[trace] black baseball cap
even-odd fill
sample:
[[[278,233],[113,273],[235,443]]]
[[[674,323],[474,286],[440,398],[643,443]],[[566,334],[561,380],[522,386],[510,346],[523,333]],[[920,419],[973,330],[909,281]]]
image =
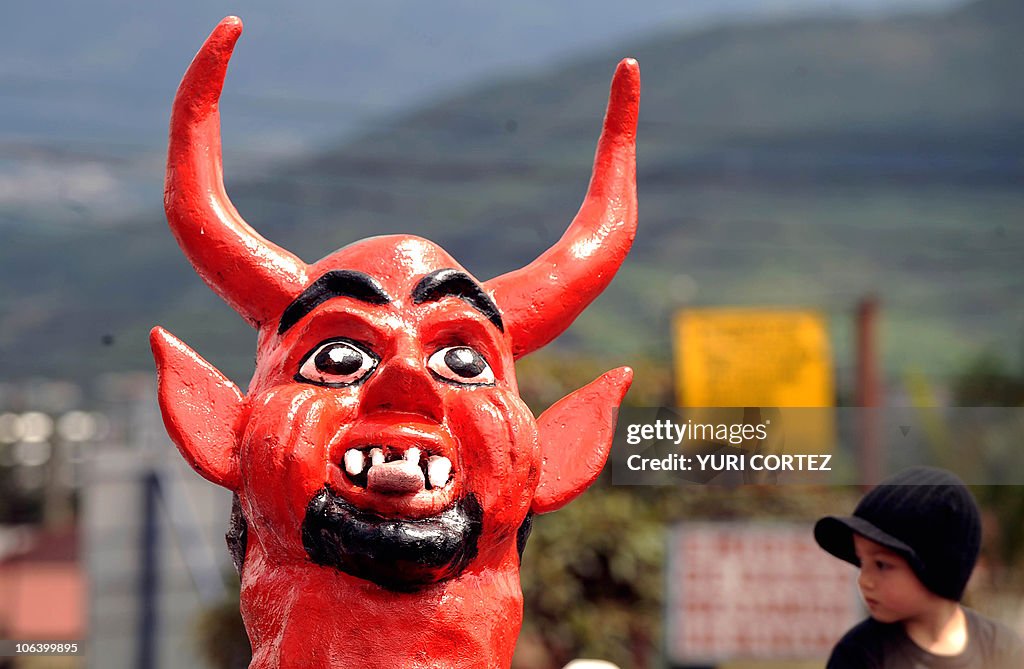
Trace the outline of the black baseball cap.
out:
[[[964,483],[951,472],[933,467],[915,467],[903,471],[884,481],[865,495],[858,504],[852,516],[828,516],[819,520],[814,527],[815,540],[824,550],[845,561],[860,567],[854,550],[853,533],[871,540],[904,557],[926,588],[945,598],[959,602],[976,562],[981,545],[981,520],[977,503]]]

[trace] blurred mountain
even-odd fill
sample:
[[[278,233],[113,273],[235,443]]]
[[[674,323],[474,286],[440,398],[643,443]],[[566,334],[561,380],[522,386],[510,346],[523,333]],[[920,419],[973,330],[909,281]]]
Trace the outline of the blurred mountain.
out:
[[[684,304],[792,304],[818,306],[834,317],[839,360],[848,354],[848,309],[863,292],[878,292],[886,310],[884,353],[890,374],[912,367],[942,375],[980,346],[1009,346],[1024,328],[1024,279],[1020,270],[1024,208],[1024,93],[1018,83],[1024,59],[1016,40],[1024,23],[1012,0],[987,0],[943,14],[880,18],[807,18],[638,38],[557,68],[491,83],[377,124],[358,138],[310,157],[281,162],[255,177],[243,151],[225,153],[229,192],[240,211],[259,232],[310,261],[363,236],[394,232],[418,233],[440,243],[484,279],[528,262],[559,236],[582,200],[612,71],[620,56],[638,57],[644,78],[639,167],[641,226],[634,253],[610,289],[558,343],[563,347],[606,353],[611,365],[641,354],[667,357],[670,313]],[[0,369],[6,379],[38,374],[87,378],[104,370],[149,367],[146,333],[152,324],[164,324],[240,382],[250,370],[255,337],[192,273],[155,208],[151,215],[105,229],[54,230],[42,224],[8,239],[0,250]],[[226,135],[234,123],[231,109],[224,109]]]

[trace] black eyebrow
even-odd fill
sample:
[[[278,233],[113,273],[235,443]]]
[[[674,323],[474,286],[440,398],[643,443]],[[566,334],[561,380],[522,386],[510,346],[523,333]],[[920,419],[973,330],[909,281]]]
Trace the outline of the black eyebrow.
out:
[[[364,273],[352,270],[335,270],[326,273],[320,277],[291,302],[282,315],[278,331],[280,336],[321,303],[335,297],[345,296],[371,304],[386,304],[392,301],[378,281]]]
[[[495,303],[473,279],[467,273],[451,268],[434,271],[421,279],[412,292],[414,304],[419,304],[440,299],[446,296],[452,296],[462,300],[469,304],[481,313],[502,332],[504,332],[503,324],[500,313]]]

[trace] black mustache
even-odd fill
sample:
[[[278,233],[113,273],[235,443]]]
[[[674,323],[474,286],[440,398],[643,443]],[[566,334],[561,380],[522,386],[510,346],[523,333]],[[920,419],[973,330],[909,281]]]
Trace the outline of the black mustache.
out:
[[[477,545],[482,529],[482,508],[472,492],[438,515],[420,519],[404,519],[390,518],[359,509],[335,493],[326,485],[308,504],[302,528],[303,545],[307,554],[314,563],[336,569],[395,591],[408,592],[459,575],[477,554]]]

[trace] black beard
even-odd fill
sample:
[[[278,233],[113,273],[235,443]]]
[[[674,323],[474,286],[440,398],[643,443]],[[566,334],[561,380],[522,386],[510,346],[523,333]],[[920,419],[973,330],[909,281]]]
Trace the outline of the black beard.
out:
[[[482,529],[482,509],[474,495],[470,494],[446,510],[434,516],[420,519],[403,519],[389,518],[359,509],[333,492],[326,486],[308,504],[302,527],[303,546],[313,562],[377,584],[389,590],[404,592],[416,591],[428,585],[459,575],[477,554],[477,545]]]

